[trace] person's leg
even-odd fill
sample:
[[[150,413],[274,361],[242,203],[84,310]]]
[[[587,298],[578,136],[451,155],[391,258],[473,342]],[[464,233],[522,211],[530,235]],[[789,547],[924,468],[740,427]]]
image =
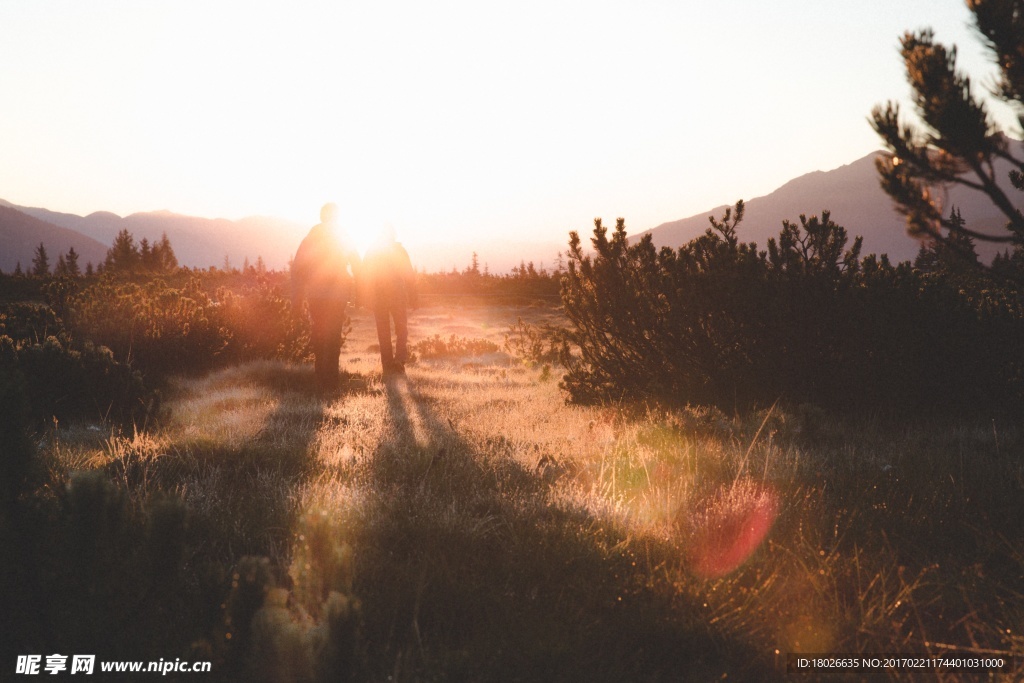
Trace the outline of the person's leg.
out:
[[[407,308],[401,305],[397,305],[392,308],[391,312],[394,320],[396,340],[395,360],[399,365],[404,365],[408,359],[408,319]]]
[[[342,335],[346,319],[346,302],[333,302],[328,314],[325,333],[324,350],[324,368],[323,372],[325,389],[336,390],[340,382],[339,360],[342,343]]]
[[[308,303],[310,318],[310,342],[314,357],[314,375],[318,387],[322,387],[326,356],[325,342],[327,338],[325,323],[325,311],[321,301],[310,299]]]
[[[344,304],[335,301],[323,300],[309,300],[311,323],[311,344],[314,355],[314,372],[318,389],[322,391],[334,391],[339,383],[339,365],[341,338],[345,317]]]
[[[394,361],[391,339],[391,334],[389,312],[387,308],[382,306],[378,306],[374,308],[374,315],[380,349],[380,353],[382,368],[385,372],[389,371]]]

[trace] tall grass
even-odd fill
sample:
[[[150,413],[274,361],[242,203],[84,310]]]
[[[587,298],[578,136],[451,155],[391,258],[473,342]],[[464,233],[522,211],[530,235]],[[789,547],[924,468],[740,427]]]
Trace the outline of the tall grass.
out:
[[[880,418],[828,416],[810,406],[733,416],[710,409],[584,408],[565,404],[556,383],[534,366],[510,364],[507,357],[469,364],[449,353],[410,364],[406,378],[381,378],[374,353],[347,350],[342,360],[349,381],[334,400],[318,400],[309,368],[273,362],[252,363],[177,382],[169,391],[162,420],[138,432],[109,434],[80,427],[48,433],[40,455],[49,472],[35,492],[42,502],[67,489],[70,503],[54,503],[50,515],[73,525],[78,496],[127,511],[113,546],[148,537],[162,566],[174,568],[173,599],[152,597],[154,566],[140,554],[113,573],[123,585],[104,589],[115,607],[97,613],[73,604],[67,622],[107,629],[149,604],[165,618],[139,620],[131,645],[166,657],[212,658],[221,680],[690,680],[780,678],[787,652],[943,652],[949,649],[1023,654],[1024,445],[1019,427],[996,423],[891,424]],[[414,339],[460,334],[467,349],[498,340],[521,310],[427,311],[412,319]],[[77,570],[59,563],[75,554],[53,538],[35,551],[64,595],[72,594]],[[49,636],[42,627],[29,640],[57,651],[78,651],[83,628]],[[375,334],[369,320],[357,315],[347,349],[369,349]],[[124,648],[99,639],[98,652]]]

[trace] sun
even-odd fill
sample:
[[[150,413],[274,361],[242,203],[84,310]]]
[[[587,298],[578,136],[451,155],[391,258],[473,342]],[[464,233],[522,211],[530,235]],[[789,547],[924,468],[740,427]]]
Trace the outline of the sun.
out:
[[[339,227],[340,236],[347,241],[358,253],[361,258],[365,257],[369,249],[377,242],[382,231],[381,227],[373,226],[361,227],[349,226]]]

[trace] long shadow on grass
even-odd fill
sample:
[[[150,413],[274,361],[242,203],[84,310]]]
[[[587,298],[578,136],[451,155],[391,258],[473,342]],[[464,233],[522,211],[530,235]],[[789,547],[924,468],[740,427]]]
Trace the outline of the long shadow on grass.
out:
[[[328,398],[317,394],[310,368],[271,363],[255,363],[228,369],[208,379],[205,409],[224,414],[214,425],[230,424],[237,414],[242,423],[271,396],[276,404],[259,420],[260,426],[249,438],[228,440],[201,433],[174,443],[172,451],[151,459],[127,456],[111,464],[112,475],[123,482],[127,490],[147,490],[149,498],[183,491],[188,521],[184,574],[191,577],[188,590],[194,592],[159,614],[168,626],[156,655],[166,657],[168,644],[176,637],[211,638],[215,647],[226,646],[226,663],[217,662],[224,676],[233,676],[246,654],[245,629],[262,600],[261,584],[285,585],[302,501],[294,491],[320,472],[311,447],[326,419],[330,403],[367,390],[366,379],[353,374],[344,378],[341,390]],[[239,596],[238,572],[245,573],[243,565],[267,573],[266,578],[247,577],[255,587],[253,596]],[[228,615],[240,629],[226,639],[235,626],[226,625]],[[147,630],[134,625],[140,635]],[[260,565],[254,558],[268,558]]]
[[[364,378],[354,375],[346,377],[340,392],[325,398],[317,394],[309,368],[271,364],[254,364],[228,372],[246,372],[237,382],[267,390],[276,400],[276,406],[264,416],[258,430],[238,445],[226,445],[200,435],[188,442],[176,457],[158,459],[163,479],[170,482],[191,481],[195,488],[189,496],[194,536],[203,543],[202,552],[221,561],[232,561],[246,555],[268,556],[274,565],[286,567],[298,510],[294,489],[318,473],[318,465],[311,456],[311,447],[326,418],[326,409],[331,402],[368,389]],[[236,400],[230,395],[210,408],[225,412],[224,421],[231,421],[230,410],[254,410],[246,396]],[[258,394],[255,403],[263,399]]]
[[[482,453],[460,436],[457,425],[437,414],[411,381],[401,377],[385,381],[391,430],[368,465],[374,500],[367,512],[357,547],[355,591],[363,602],[368,654],[374,678],[402,680],[712,680],[727,672],[730,680],[775,676],[752,662],[766,662],[766,653],[753,652],[704,623],[698,607],[651,585],[650,558],[638,558],[620,529],[576,506],[551,501],[546,480],[507,456]]]
[[[101,659],[144,660],[205,659],[209,656],[190,656],[190,643],[210,637],[215,626],[224,622],[223,607],[236,565],[244,555],[263,555],[286,568],[297,503],[291,489],[316,471],[307,453],[324,417],[324,404],[313,394],[311,371],[277,364],[252,364],[226,370],[191,386],[190,394],[198,394],[202,411],[224,411],[223,421],[255,415],[269,395],[277,399],[252,438],[224,442],[204,433],[167,443],[147,432],[109,439],[112,460],[98,469],[75,474],[69,487],[49,485],[40,492],[27,491],[10,515],[14,521],[0,520],[0,537],[6,554],[0,603],[7,629],[2,654],[94,653]],[[365,390],[365,382],[353,377],[345,391]],[[37,457],[33,449],[25,445],[25,459]],[[12,657],[3,659],[2,667],[15,666]]]

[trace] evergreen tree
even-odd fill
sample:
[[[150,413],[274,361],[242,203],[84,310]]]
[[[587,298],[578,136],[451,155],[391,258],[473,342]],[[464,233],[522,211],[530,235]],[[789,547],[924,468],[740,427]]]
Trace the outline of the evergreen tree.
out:
[[[141,267],[144,271],[151,272],[156,271],[156,265],[153,251],[147,238],[143,237],[139,245],[139,259]]]
[[[89,278],[93,277],[94,273],[94,268],[91,261],[86,264],[85,276]]]
[[[164,231],[159,242],[153,246],[153,255],[155,263],[155,269],[159,272],[167,274],[174,272],[178,267],[178,262],[167,235]]]
[[[1015,189],[1024,191],[1024,160],[1013,154],[1009,140],[990,117],[986,104],[975,97],[969,76],[957,69],[957,50],[935,42],[933,32],[929,29],[906,33],[901,41],[901,53],[913,93],[913,106],[924,127],[902,121],[899,105],[891,101],[872,109],[872,125],[892,154],[876,162],[884,190],[895,200],[901,212],[906,215],[910,234],[942,238],[944,231],[956,231],[980,240],[1024,244],[1024,217],[1009,197],[1006,180]],[[1000,71],[998,83],[992,94],[1020,113],[1024,104],[1024,3],[1020,0],[967,0],[975,25]],[[1007,234],[995,235],[971,229],[943,216],[943,209],[932,189],[944,185],[958,185],[984,192],[1007,220]],[[1001,177],[993,164],[999,159],[1012,165],[1008,178]]]
[[[140,260],[140,253],[133,236],[127,229],[122,229],[115,238],[112,247],[108,250],[104,264],[105,268],[119,272],[133,272],[138,269]]]
[[[31,273],[33,277],[44,278],[49,274],[49,264],[47,252],[42,241],[36,249],[32,264],[33,264]]]
[[[79,255],[73,247],[70,247],[65,260],[68,275],[72,277],[77,278],[81,276],[80,268],[78,263],[79,259]]]
[[[24,275],[21,265],[20,261],[16,262],[16,267],[13,274],[16,277],[23,277]]]
[[[951,211],[949,221],[953,227],[947,235],[940,239],[934,239],[922,246],[914,262],[914,267],[923,272],[959,276],[965,276],[978,272],[981,266],[973,238],[962,230],[966,223],[955,206]]]
[[[69,276],[67,264],[65,258],[63,254],[59,254],[57,262],[54,269],[54,275],[57,277],[65,277]]]

